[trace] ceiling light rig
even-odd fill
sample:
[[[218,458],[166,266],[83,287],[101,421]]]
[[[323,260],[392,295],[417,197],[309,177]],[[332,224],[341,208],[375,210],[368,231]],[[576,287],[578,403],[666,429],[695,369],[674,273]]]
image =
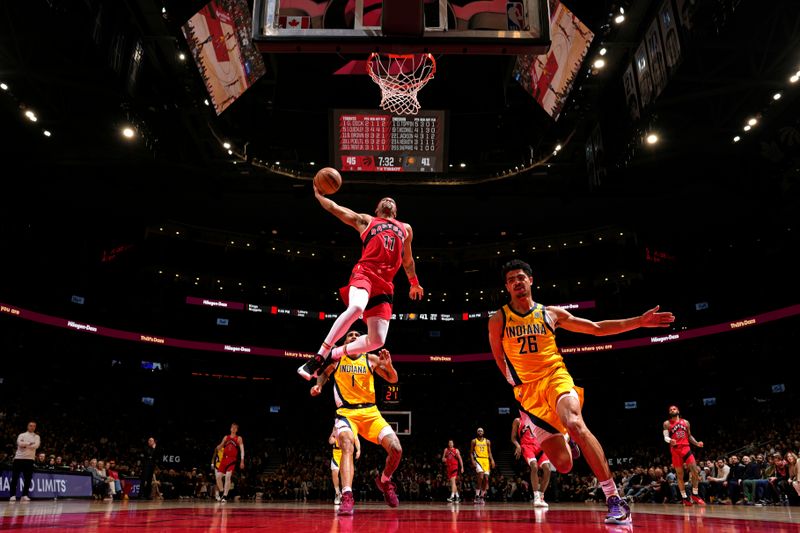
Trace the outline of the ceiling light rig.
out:
[[[766,106],[764,111],[748,118],[745,124],[741,129],[745,132],[749,132],[759,124],[764,115],[766,115],[767,111]],[[770,101],[766,105],[774,104],[782,99],[783,95],[783,92],[779,91],[773,94]],[[789,78],[789,84],[795,84],[800,78],[800,71],[798,71]],[[742,138],[738,135],[733,137],[733,143],[738,143]]]
[[[39,122],[39,117],[36,112],[23,102],[19,100],[16,96],[10,89],[9,85],[4,82],[0,82],[0,89],[14,100],[17,108],[23,110],[23,116],[30,122],[35,123]],[[52,133],[50,130],[43,128],[41,133],[46,137],[51,137]]]

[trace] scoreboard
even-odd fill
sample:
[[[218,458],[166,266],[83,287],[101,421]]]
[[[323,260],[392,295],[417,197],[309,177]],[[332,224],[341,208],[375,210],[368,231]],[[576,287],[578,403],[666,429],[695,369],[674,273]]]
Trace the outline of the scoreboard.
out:
[[[335,109],[332,117],[333,163],[342,171],[387,172],[444,172],[445,112],[440,110],[421,110],[416,116],[399,116],[379,110],[357,110]]]

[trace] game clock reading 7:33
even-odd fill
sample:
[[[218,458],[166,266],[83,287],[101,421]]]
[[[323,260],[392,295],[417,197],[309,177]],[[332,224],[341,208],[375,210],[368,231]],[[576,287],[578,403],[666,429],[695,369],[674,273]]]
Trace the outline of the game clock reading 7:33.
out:
[[[378,110],[334,110],[332,120],[333,133],[332,138],[336,140],[333,149],[333,160],[341,171],[389,172],[442,172],[444,168],[444,136],[445,116],[444,111],[423,110],[416,116],[398,116]]]

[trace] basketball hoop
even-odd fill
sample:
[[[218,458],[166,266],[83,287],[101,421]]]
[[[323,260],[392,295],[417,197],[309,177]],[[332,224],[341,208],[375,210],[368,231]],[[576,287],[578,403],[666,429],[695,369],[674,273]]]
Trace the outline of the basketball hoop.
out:
[[[381,88],[382,96],[380,108],[398,115],[416,115],[420,109],[420,105],[417,99],[417,94],[434,76],[436,69],[436,62],[432,54],[419,54],[401,55],[372,53],[367,62],[367,71],[374,82]]]

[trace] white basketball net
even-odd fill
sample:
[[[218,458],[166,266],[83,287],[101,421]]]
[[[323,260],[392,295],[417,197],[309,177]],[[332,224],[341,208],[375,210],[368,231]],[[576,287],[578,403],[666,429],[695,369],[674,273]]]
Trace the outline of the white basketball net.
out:
[[[397,115],[416,115],[420,109],[420,105],[417,99],[417,94],[434,76],[436,69],[436,63],[434,57],[430,54],[404,55],[396,55],[390,54],[382,56],[373,52],[367,62],[367,71],[374,82],[380,86],[382,93],[381,108]]]

